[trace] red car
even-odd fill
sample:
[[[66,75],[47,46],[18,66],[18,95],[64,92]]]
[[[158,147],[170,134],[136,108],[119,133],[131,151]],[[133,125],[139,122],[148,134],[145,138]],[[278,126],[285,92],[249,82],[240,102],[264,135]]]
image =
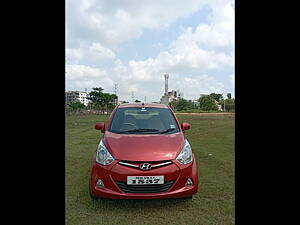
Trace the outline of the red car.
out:
[[[109,118],[107,125],[103,123],[96,123],[95,128],[104,134],[93,157],[90,181],[90,194],[93,199],[105,198],[120,199],[191,198],[193,194],[196,194],[198,189],[198,178],[196,161],[190,145],[188,141],[184,136],[184,131],[190,129],[190,125],[187,123],[180,124],[171,108],[161,104],[121,104],[116,107]]]

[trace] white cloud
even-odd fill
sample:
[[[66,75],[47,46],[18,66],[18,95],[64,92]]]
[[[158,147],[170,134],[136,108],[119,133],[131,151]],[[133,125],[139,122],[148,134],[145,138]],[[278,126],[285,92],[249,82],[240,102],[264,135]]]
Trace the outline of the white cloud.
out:
[[[179,88],[184,94],[184,98],[189,99],[198,99],[200,96],[200,94],[221,93],[224,88],[224,85],[220,82],[216,80],[213,76],[210,76],[206,74],[205,74],[194,77],[182,77],[178,79],[177,78],[175,83],[176,87],[181,87]]]
[[[89,48],[89,50],[90,54],[96,58],[111,58],[111,59],[115,58],[115,53],[111,50],[102,46],[100,43],[93,43]]]
[[[231,79],[232,84],[234,84],[234,77],[235,79],[234,74],[230,74],[232,75],[229,75],[230,81]]]
[[[233,47],[234,43],[234,9],[231,3],[222,2],[223,4],[212,5],[212,14],[210,15],[209,24],[199,24],[194,31],[191,27],[184,29],[184,27],[182,33],[176,40],[171,43],[171,46],[176,53],[183,52],[193,52],[200,49],[212,52],[220,52],[228,54],[228,52],[232,52]]]
[[[119,84],[119,93],[122,99],[131,101],[131,95],[133,90],[136,99],[137,98],[143,100],[145,95],[149,101],[159,101],[160,98],[164,91],[164,79],[163,74],[170,71],[174,62],[168,61],[167,57],[162,57],[161,55],[154,59],[150,58],[143,61],[137,61],[133,60],[129,61],[127,65],[124,65],[120,60],[116,60],[113,70],[109,72],[110,76],[114,78],[115,82]],[[199,71],[197,76],[190,76],[186,74],[182,75],[181,73],[176,72],[170,73],[169,86],[169,90],[174,89],[175,90],[179,89],[184,93],[184,97],[188,99],[197,99],[200,94],[205,94],[214,92],[219,93],[223,93],[224,85],[213,77],[206,74],[202,74]],[[189,69],[189,65],[185,67],[188,72]],[[174,57],[168,53],[170,58]]]
[[[147,102],[159,101],[159,100],[164,91],[164,79],[163,75],[165,71],[156,67],[153,59],[145,61],[137,61],[139,62],[132,61],[125,65],[119,60],[116,60],[114,68],[112,70],[108,71],[81,65],[68,65],[67,70],[67,83],[71,85],[72,89],[84,90],[84,88],[90,89],[93,87],[102,87],[106,90],[104,91],[112,93],[114,83],[118,83],[118,92],[120,99],[124,100],[131,101],[132,92],[134,92],[135,99],[144,100],[144,96],[147,96]],[[183,76],[178,73],[170,73],[169,86],[169,90],[175,90],[179,89],[183,92],[186,99],[197,99],[200,94],[205,94],[214,92],[219,93],[223,93],[224,85],[212,76],[205,74],[200,74],[196,76]]]
[[[193,31],[191,27],[182,30],[182,32],[177,39],[172,42],[168,51],[161,51],[156,58],[148,58],[147,60],[139,61],[131,60],[128,65],[133,77],[138,80],[149,80],[156,76],[165,72],[176,74],[183,73],[188,74],[193,72],[202,73],[206,73],[210,71],[221,71],[227,68],[233,68],[234,61],[232,47],[233,49],[234,10],[231,4],[227,3],[222,5],[219,4],[213,7],[213,12],[209,24],[199,24],[197,28]]]
[[[69,64],[68,64],[66,70],[67,68],[66,80],[67,78],[67,89],[80,90],[84,90],[85,88],[102,87],[105,89],[110,88],[112,88],[113,84],[113,81],[109,76],[106,71],[102,70],[101,69],[83,65]]]
[[[67,77],[69,89],[80,89],[96,87],[103,87],[105,92],[112,92],[114,82],[119,84],[118,92],[121,100],[131,101],[131,95],[133,91],[135,98],[142,100],[147,96],[147,102],[158,101],[164,91],[164,73],[170,73],[169,88],[175,90],[179,89],[184,93],[184,97],[188,99],[197,99],[200,94],[221,93],[228,89],[215,78],[215,74],[233,69],[234,57],[233,53],[234,35],[234,7],[228,1],[195,1],[189,0],[183,1],[179,0],[169,1],[120,1],[68,0],[68,32],[71,37],[69,47],[67,51],[68,56]],[[212,13],[207,24],[200,24],[194,29],[190,27],[183,28],[180,35],[169,46],[168,50],[160,52],[156,57],[151,57],[145,60],[131,60],[126,64],[119,59],[115,53],[116,46],[125,41],[139,37],[145,28],[157,29],[165,27],[170,23],[180,17],[188,15],[196,11],[208,2],[212,6]],[[115,64],[109,69],[86,66],[82,62],[90,61],[97,62],[105,59],[114,60]],[[234,80],[234,76],[226,73],[226,78]]]
[[[114,59],[116,56],[114,52],[111,49],[103,47],[100,43],[93,43],[90,45],[80,45],[80,47],[76,48],[68,48],[67,51],[67,55],[68,63],[79,63],[84,60],[84,61],[89,62],[96,62],[107,59]]]
[[[208,3],[213,2],[210,0],[169,0],[151,1],[129,0],[112,0],[108,1],[104,0],[67,0],[67,34],[72,40],[67,45],[78,45],[82,40],[94,42],[100,41],[105,46],[115,47],[119,44],[125,41],[138,38],[142,33],[143,29],[157,29],[164,28],[179,18],[190,15],[195,12]]]

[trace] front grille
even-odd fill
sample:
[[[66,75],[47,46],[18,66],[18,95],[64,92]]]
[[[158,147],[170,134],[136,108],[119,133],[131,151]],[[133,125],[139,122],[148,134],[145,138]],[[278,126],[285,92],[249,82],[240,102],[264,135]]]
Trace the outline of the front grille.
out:
[[[151,161],[147,162],[143,161],[120,161],[119,163],[120,165],[134,168],[141,170],[140,165],[143,163],[147,163],[151,164],[151,169],[159,168],[165,166],[167,166],[173,163],[171,162],[173,161],[167,160],[163,161]]]
[[[125,182],[120,181],[116,181],[117,184],[123,192],[128,193],[159,193],[168,191],[172,185],[175,181],[176,180],[171,180],[169,181],[168,181],[164,184],[143,185],[127,185],[127,183]]]

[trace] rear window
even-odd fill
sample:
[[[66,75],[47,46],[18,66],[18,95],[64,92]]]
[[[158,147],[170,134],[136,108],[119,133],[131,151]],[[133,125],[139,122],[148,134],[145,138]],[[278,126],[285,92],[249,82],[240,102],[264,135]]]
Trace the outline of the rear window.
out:
[[[150,133],[155,134],[169,134],[179,132],[179,129],[176,121],[172,113],[169,109],[164,108],[140,107],[130,107],[126,108],[118,108],[115,113],[110,126],[109,131],[114,133],[135,134],[148,134]]]

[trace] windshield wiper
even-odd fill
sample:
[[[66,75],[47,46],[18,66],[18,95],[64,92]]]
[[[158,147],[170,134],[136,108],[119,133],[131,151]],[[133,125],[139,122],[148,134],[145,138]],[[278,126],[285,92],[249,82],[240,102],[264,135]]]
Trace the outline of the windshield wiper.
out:
[[[175,130],[175,128],[170,128],[164,131],[159,132],[162,134],[167,133],[171,131]]]
[[[145,132],[156,132],[156,133],[160,131],[156,129],[141,128],[140,129],[136,129],[123,131],[117,133],[130,133]]]

